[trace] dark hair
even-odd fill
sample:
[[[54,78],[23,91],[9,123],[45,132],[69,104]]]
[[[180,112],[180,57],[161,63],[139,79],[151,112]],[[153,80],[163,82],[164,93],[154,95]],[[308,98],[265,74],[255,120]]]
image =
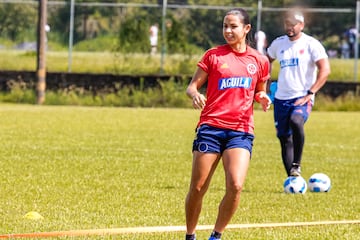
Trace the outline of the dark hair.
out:
[[[251,24],[250,21],[250,19],[248,14],[245,9],[239,8],[235,8],[237,9],[233,9],[227,12],[226,15],[235,15],[239,17],[239,19],[241,19],[244,24]]]
[[[250,24],[251,26],[250,18],[246,10],[242,8],[237,8],[230,10],[225,14],[228,15],[234,15],[238,17],[245,25]],[[251,45],[249,46],[254,46],[253,38],[251,32],[253,31],[251,30],[246,36],[246,44]]]

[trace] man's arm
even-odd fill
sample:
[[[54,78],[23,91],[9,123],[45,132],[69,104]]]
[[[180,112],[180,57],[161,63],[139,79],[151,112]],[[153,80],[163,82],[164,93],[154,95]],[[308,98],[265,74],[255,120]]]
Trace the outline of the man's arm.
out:
[[[276,60],[272,58],[267,54],[268,55],[266,55],[268,59],[270,64],[269,69],[269,73],[271,76],[272,68],[272,63]],[[270,86],[272,82],[271,77],[267,80],[266,91],[269,95],[270,93]]]
[[[303,105],[310,101],[315,93],[319,91],[322,86],[326,83],[328,75],[330,74],[331,70],[330,71],[330,66],[328,58],[325,58],[321,59],[316,62],[316,66],[318,67],[318,71],[316,80],[314,84],[308,90],[308,94],[303,97],[298,99],[294,104],[295,105]]]
[[[316,81],[311,87],[309,90],[310,91],[313,93],[315,93],[319,91],[323,86],[326,82],[329,74],[330,74],[331,70],[330,71],[330,66],[328,58],[323,58],[325,59],[321,59],[316,62],[316,65],[318,69],[317,77]]]

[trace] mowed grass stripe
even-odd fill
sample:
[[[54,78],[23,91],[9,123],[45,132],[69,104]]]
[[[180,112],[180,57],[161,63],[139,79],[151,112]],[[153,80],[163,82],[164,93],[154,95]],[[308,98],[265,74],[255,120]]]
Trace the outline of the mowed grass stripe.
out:
[[[87,236],[93,236],[116,235],[124,234],[145,233],[153,233],[178,232],[178,231],[182,232],[186,231],[186,226],[154,226],[152,227],[141,227],[123,228],[101,229],[92,229],[78,230],[62,231],[46,232],[42,232],[11,234],[0,235],[0,239],[13,238],[35,238],[58,237],[64,237]],[[360,220],[344,220],[340,221],[330,221],[308,222],[298,222],[276,223],[242,224],[228,224],[227,229],[270,228],[289,227],[311,226],[326,225],[356,224],[360,224]],[[201,225],[197,227],[197,230],[213,230],[213,225]]]
[[[74,229],[97,229],[184,225],[184,199],[188,188],[191,166],[191,145],[199,112],[191,109],[119,108],[44,106],[0,104],[0,140],[2,144],[0,151],[0,210],[0,234],[39,232],[68,231]],[[280,159],[279,144],[275,136],[271,111],[267,113],[255,111],[256,137],[251,165],[239,208],[231,224],[256,224],[284,222],[305,222],[353,220],[360,219],[360,208],[359,183],[357,176],[360,165],[359,158],[360,126],[356,121],[360,116],[360,112],[313,112],[306,124],[306,141],[303,163],[303,173],[305,180],[315,172],[323,172],[329,175],[334,185],[328,194],[307,193],[303,196],[283,194],[282,185],[286,176]],[[226,239],[292,239],[296,236],[302,239],[350,239],[357,239],[360,233],[358,226],[336,225],[331,227],[311,226],[295,230],[284,228],[274,230],[264,229],[230,229],[225,233]],[[219,166],[205,199],[199,225],[212,225],[216,218],[217,206],[224,192],[223,169]],[[183,239],[183,232],[153,233],[117,237],[121,239]],[[24,220],[23,215],[30,211],[37,211],[45,218],[40,221]],[[209,231],[199,231],[198,238],[206,238]]]

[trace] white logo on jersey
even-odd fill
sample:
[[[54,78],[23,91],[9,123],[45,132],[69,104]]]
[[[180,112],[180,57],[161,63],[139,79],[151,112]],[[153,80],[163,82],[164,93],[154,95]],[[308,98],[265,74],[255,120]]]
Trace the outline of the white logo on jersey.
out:
[[[257,67],[253,64],[252,63],[247,65],[247,69],[248,73],[252,74],[252,75],[256,73],[257,71]]]
[[[231,77],[229,78],[224,78],[219,80],[219,82],[218,89],[221,90],[232,88],[248,88],[251,86],[252,78],[250,77]]]

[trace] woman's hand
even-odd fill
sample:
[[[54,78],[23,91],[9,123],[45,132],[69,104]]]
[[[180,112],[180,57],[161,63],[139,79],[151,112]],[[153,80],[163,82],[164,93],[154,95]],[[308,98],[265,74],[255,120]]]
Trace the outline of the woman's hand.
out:
[[[268,95],[267,95],[265,91],[260,91],[255,94],[255,100],[262,105],[263,112],[264,110],[265,112],[269,109],[272,102]]]
[[[203,94],[199,93],[197,93],[192,96],[192,103],[194,108],[197,109],[203,109],[206,103],[206,98]]]

